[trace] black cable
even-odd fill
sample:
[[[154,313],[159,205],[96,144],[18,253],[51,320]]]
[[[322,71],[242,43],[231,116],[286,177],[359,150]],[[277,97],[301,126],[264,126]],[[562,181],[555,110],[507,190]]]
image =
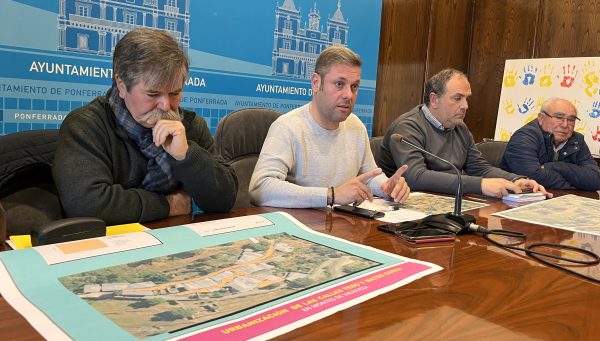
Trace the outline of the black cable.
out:
[[[489,230],[481,226],[474,224],[470,224],[469,231],[480,233],[487,240],[500,247],[518,251],[523,251],[528,256],[541,263],[583,278],[596,283],[600,283],[600,279],[595,278],[577,272],[570,269],[565,266],[550,262],[543,258],[550,258],[582,266],[596,265],[600,263],[600,256],[589,250],[577,247],[566,245],[550,243],[534,243],[524,248],[515,246],[524,243],[527,238],[525,234],[520,232],[507,230]],[[559,256],[544,252],[536,251],[533,249],[543,247],[552,248],[556,250],[568,250],[591,257],[591,260],[580,260]],[[517,243],[503,244],[490,238],[490,235],[498,235],[517,239]]]

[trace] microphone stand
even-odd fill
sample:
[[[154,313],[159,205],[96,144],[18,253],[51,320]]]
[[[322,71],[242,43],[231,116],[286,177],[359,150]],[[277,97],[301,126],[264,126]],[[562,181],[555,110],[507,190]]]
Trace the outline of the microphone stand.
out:
[[[449,213],[429,215],[421,220],[421,224],[450,231],[457,234],[465,233],[469,231],[469,225],[475,222],[475,216],[461,213],[462,199],[462,184],[460,171],[450,162],[432,153],[405,140],[401,134],[392,134],[392,139],[397,142],[402,142],[426,154],[451,166],[457,177],[457,185],[455,195],[454,211]]]
[[[450,213],[430,215],[422,219],[418,226],[427,226],[451,231],[457,234],[465,233],[471,231],[481,233],[484,238],[497,246],[510,250],[523,251],[526,255],[543,264],[549,266],[562,270],[574,275],[578,276],[596,283],[600,283],[600,279],[573,270],[572,268],[578,266],[587,266],[600,264],[600,257],[593,252],[585,249],[567,245],[547,243],[531,243],[525,247],[518,247],[513,244],[502,244],[489,236],[492,235],[499,235],[512,238],[520,239],[524,243],[526,239],[526,235],[520,232],[505,230],[489,230],[476,224],[474,216],[461,213],[462,193],[462,185],[460,172],[452,163],[433,154],[407,141],[399,134],[392,134],[392,139],[396,142],[402,142],[451,166],[457,176],[458,182],[456,192],[454,212]],[[569,254],[578,253],[579,255],[569,258],[563,256],[564,250],[569,250]],[[551,251],[547,252],[536,251],[540,248],[545,248]],[[561,265],[563,261],[571,264]]]

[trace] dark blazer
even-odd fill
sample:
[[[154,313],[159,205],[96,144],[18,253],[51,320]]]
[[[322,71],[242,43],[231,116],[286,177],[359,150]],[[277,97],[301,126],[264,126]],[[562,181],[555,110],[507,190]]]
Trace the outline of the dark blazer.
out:
[[[600,170],[596,162],[592,157],[583,135],[574,131],[572,136],[559,151],[557,160],[553,161],[554,154],[552,134],[543,131],[537,120],[533,120],[515,132],[511,137],[502,160],[500,167],[508,171],[524,175],[536,181],[549,189],[571,189],[596,190],[600,189]]]

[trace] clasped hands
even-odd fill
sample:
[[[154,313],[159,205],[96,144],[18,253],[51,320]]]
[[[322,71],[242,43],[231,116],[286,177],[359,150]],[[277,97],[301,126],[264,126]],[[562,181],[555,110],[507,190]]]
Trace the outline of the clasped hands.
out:
[[[335,188],[335,204],[339,204],[343,205],[351,203],[359,204],[366,200],[373,201],[373,194],[371,189],[365,184],[371,179],[383,173],[379,167],[368,172],[361,174],[354,178]],[[402,175],[407,170],[408,166],[403,164],[394,174],[394,175],[384,182],[381,187],[382,192],[390,196],[393,201],[398,203],[402,203],[408,198],[410,191],[409,187]]]
[[[165,196],[168,202],[170,207],[169,216],[186,215],[192,213],[192,199],[183,189],[179,189],[172,193]]]

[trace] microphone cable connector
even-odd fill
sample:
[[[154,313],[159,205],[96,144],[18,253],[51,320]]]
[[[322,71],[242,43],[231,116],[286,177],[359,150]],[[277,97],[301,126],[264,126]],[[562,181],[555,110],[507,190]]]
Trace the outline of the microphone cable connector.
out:
[[[473,223],[469,223],[467,227],[469,231],[469,232],[473,232],[478,233],[485,234],[489,233],[489,230],[486,228],[477,224]]]

